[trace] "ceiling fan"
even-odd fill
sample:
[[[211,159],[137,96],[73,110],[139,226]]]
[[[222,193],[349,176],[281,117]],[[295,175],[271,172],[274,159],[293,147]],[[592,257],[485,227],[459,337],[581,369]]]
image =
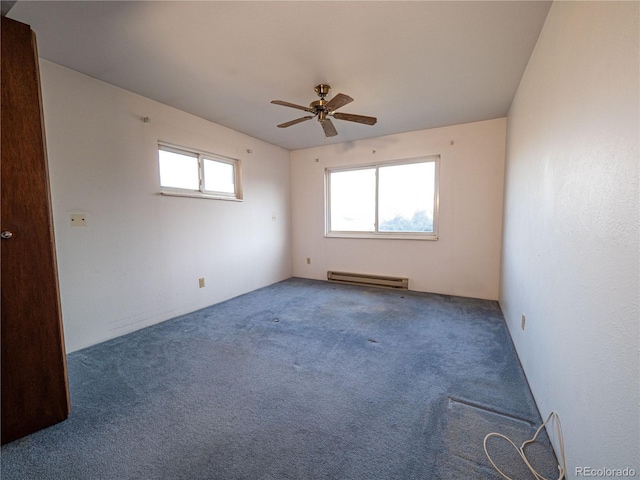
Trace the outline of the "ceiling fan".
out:
[[[307,107],[290,103],[282,100],[274,100],[270,103],[274,104],[303,110],[312,114],[287,122],[277,125],[280,128],[285,128],[313,118],[317,116],[318,120],[321,124],[326,137],[332,137],[337,135],[338,133],[329,117],[333,117],[337,119],[342,120],[360,123],[368,125],[373,125],[377,122],[377,118],[373,117],[345,113],[335,112],[335,111],[354,100],[346,94],[339,93],[328,102],[325,98],[329,92],[331,86],[324,84],[320,84],[315,87],[315,91],[320,99],[313,102]]]

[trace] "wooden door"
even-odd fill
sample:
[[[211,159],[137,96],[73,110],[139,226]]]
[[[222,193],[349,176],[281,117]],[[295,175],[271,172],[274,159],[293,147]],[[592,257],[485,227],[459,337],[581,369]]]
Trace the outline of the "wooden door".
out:
[[[64,420],[69,414],[69,400],[51,209],[36,43],[35,36],[28,25],[1,17],[1,141],[0,145],[1,167],[1,255],[1,414],[2,444]]]

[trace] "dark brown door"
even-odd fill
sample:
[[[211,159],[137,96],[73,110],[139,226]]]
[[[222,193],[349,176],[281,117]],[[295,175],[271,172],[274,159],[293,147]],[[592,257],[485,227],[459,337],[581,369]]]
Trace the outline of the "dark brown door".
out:
[[[2,444],[64,420],[69,414],[69,400],[50,199],[48,173],[35,36],[28,25],[1,17],[1,146],[1,240],[1,376]]]

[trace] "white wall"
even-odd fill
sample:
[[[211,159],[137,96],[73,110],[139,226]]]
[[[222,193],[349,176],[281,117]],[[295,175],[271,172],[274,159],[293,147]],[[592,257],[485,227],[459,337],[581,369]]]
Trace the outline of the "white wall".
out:
[[[403,276],[409,277],[410,290],[424,291],[489,299],[498,299],[503,188],[504,150],[506,118],[395,135],[295,151],[291,153],[293,250],[293,274],[298,277],[324,279],[328,270]],[[326,167],[363,164],[379,161],[410,158],[435,154],[441,154],[439,236],[438,241],[336,238],[324,238],[324,171]],[[311,265],[305,262],[311,257]]]
[[[525,371],[543,417],[555,409],[561,416],[570,478],[575,478],[575,467],[614,468],[632,467],[640,476],[639,293],[639,149],[639,4],[635,2],[554,2],[508,116],[504,230],[500,302]],[[525,332],[520,327],[522,312],[528,317]]]
[[[64,326],[67,352],[73,351],[224,300],[291,276],[289,151],[282,149],[45,61],[41,60],[42,87]],[[239,202],[160,196],[157,159],[157,140],[220,154],[243,160],[244,202]],[[86,213],[87,227],[70,227],[71,213]],[[199,277],[205,277],[206,288],[198,288]],[[141,122],[143,116],[150,117],[151,123]]]

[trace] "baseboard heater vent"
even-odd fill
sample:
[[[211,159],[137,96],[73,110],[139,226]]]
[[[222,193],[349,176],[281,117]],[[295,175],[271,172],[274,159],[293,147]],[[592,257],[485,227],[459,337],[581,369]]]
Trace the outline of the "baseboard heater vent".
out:
[[[330,282],[347,284],[395,289],[408,290],[408,278],[353,273],[328,271],[327,273],[327,277]]]

